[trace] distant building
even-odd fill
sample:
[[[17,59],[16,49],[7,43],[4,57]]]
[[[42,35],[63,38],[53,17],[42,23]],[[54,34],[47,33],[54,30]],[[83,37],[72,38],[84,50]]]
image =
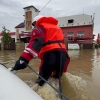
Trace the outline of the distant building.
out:
[[[20,41],[29,42],[30,34],[32,30],[32,21],[35,16],[39,14],[40,11],[36,8],[33,6],[28,6],[23,8],[25,13],[24,17],[25,15],[25,20],[21,23],[19,25],[15,26],[16,32],[16,37],[17,41],[22,40]]]
[[[67,41],[71,41],[70,37],[72,37],[72,41],[74,41],[74,43],[76,39],[77,43],[80,37],[80,40],[82,36],[83,37],[85,38],[83,40],[87,39],[89,37],[93,37],[93,26],[94,22],[93,24],[93,19],[91,15],[81,14],[80,15],[76,15],[63,17],[57,18],[59,22],[58,25],[58,26],[62,28],[64,35],[64,36],[68,38],[68,39],[65,40]],[[92,43],[93,40],[86,40],[88,41],[84,41],[84,43]]]
[[[71,16],[61,17],[57,18],[59,22],[58,25],[60,27],[61,27],[65,37],[65,43],[74,43],[83,44],[83,48],[92,48],[93,46],[93,42],[94,36],[93,31],[94,23],[94,19],[91,15],[81,14],[79,15],[75,15]]]
[[[65,41],[66,45],[69,43],[78,43],[79,45],[83,44],[83,47],[86,48],[92,48],[93,44],[94,35],[93,35],[94,19],[92,15],[80,14],[79,15],[75,15],[62,17],[57,18],[58,20],[58,26],[61,27],[62,30],[65,37]],[[29,42],[30,36],[32,29],[32,20],[35,16],[39,14],[40,11],[33,6],[30,6],[23,8],[25,13],[25,20],[21,23],[19,25],[15,26],[16,31],[15,42],[20,41],[18,40],[23,41],[26,43]]]
[[[20,40],[25,42],[29,42],[30,35],[32,28],[32,20],[35,16],[39,14],[40,11],[38,9],[31,5],[31,6],[24,7],[23,10],[24,8],[25,15],[23,15],[25,18],[25,20],[19,24],[20,25],[15,26],[15,30],[17,30],[15,32],[11,32],[9,33],[16,43],[17,42]],[[0,44],[1,42],[2,35],[0,32]]]

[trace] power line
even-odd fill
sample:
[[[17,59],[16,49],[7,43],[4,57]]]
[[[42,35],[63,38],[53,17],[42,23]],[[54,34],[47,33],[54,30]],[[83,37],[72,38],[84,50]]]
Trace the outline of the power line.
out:
[[[40,10],[40,12],[44,9],[51,0],[49,0],[45,6]]]

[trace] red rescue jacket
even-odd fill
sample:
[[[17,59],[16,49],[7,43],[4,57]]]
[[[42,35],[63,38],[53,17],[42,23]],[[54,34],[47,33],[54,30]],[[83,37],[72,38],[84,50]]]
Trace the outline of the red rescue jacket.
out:
[[[36,26],[41,25],[45,28],[46,32],[44,43],[44,44],[48,44],[44,46],[43,46],[40,51],[39,53],[39,57],[38,55],[39,59],[43,53],[47,51],[49,51],[55,49],[60,49],[60,46],[61,44],[62,49],[65,49],[66,50],[65,44],[63,43],[64,41],[64,36],[62,32],[61,27],[60,29],[57,25],[58,22],[55,18],[51,17],[46,18],[48,17],[44,17],[40,19],[36,22]],[[57,42],[60,42],[60,44],[59,46],[59,43]]]

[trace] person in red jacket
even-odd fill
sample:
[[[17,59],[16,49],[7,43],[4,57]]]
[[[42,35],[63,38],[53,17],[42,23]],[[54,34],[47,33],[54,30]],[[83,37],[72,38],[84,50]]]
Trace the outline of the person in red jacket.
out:
[[[64,37],[61,28],[57,26],[58,22],[58,20],[56,18],[52,17],[46,17],[38,15],[38,16],[35,17],[33,23],[31,24],[35,27],[34,28],[32,31],[32,35],[28,45],[22,53],[18,60],[16,61],[15,66],[11,69],[14,70],[18,70],[23,69],[27,67],[27,65],[31,59],[38,57],[41,61],[39,69],[39,75],[43,77],[46,80],[48,80],[50,76],[54,77],[55,78],[60,78],[62,75],[62,73],[67,71],[67,68],[70,61],[70,57],[69,57],[67,52],[66,51],[66,47],[64,43]],[[37,83],[41,86],[45,83],[43,79],[40,78],[42,77],[38,77],[36,81],[36,83]]]

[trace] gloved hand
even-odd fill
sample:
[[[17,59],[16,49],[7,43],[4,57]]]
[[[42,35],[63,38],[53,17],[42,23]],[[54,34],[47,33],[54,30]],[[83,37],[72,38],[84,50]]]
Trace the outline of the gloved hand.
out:
[[[26,68],[28,63],[29,63],[29,61],[22,57],[20,57],[19,60],[17,60],[14,67],[12,67],[11,71],[16,70],[18,70]]]
[[[8,68],[9,71],[13,71],[13,69],[12,68]]]
[[[8,71],[10,71],[15,74],[15,73],[19,72],[12,69],[13,68],[8,68]]]

